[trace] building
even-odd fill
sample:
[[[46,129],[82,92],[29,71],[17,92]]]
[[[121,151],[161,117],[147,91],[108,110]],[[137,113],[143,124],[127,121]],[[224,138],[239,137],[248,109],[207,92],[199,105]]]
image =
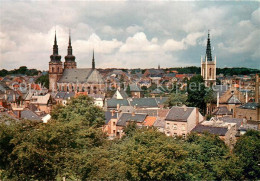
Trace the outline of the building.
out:
[[[92,64],[92,68],[80,68],[82,69],[77,68],[77,64],[75,60],[75,56],[73,55],[71,41],[71,36],[69,36],[68,51],[67,56],[66,54],[65,59],[64,66],[58,51],[58,46],[57,44],[56,31],[55,34],[53,49],[53,53],[50,57],[49,68],[49,91],[54,91],[54,92],[58,91],[71,92],[86,92],[89,94],[103,94],[105,89],[105,84],[103,78],[99,72],[95,67],[94,50],[93,53]]]
[[[206,86],[215,85],[216,83],[216,55],[214,60],[213,60],[211,52],[210,34],[208,32],[208,36],[207,45],[205,59],[203,60],[202,56],[201,59],[201,75],[203,78],[205,82]]]
[[[165,131],[166,135],[169,136],[181,136],[185,138],[188,133],[190,133],[193,128],[205,119],[203,117],[198,110],[198,108],[192,107],[186,107],[185,105],[182,107],[172,107],[170,111],[168,113],[165,119],[166,124]]]

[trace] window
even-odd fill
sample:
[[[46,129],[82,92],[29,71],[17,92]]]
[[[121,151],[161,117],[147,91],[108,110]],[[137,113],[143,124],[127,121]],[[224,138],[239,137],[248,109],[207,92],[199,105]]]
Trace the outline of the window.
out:
[[[60,72],[60,68],[58,66],[57,70],[58,74]]]
[[[174,124],[173,127],[174,130],[177,130],[177,124]]]
[[[177,137],[177,133],[174,133],[174,137]]]
[[[212,71],[210,67],[209,71],[209,75],[211,78],[211,71]]]
[[[186,134],[182,134],[182,136],[185,140],[186,137]]]
[[[169,123],[167,123],[166,128],[169,129]]]
[[[186,130],[185,125],[186,124],[182,124],[182,131],[185,131]]]
[[[114,127],[116,125],[114,121],[113,124]]]
[[[54,72],[54,67],[52,67],[52,72]]]

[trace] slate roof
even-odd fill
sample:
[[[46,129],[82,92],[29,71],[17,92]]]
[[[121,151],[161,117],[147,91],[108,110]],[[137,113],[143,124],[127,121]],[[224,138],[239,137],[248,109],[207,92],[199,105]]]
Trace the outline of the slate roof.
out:
[[[117,108],[117,104],[119,104],[121,106],[129,106],[129,103],[127,99],[118,99],[110,98],[112,99],[107,99],[107,108]]]
[[[0,91],[4,92],[10,90],[12,89],[8,87],[4,82],[0,82]]]
[[[58,92],[55,97],[57,99],[67,99],[71,98],[75,96],[75,92]]]
[[[259,107],[259,103],[251,102],[249,103],[244,104],[240,106],[239,107],[239,108],[244,109],[254,109],[255,111],[256,107]]]
[[[219,92],[219,96],[221,97],[228,89],[228,85],[214,85],[212,88],[214,92]]]
[[[155,99],[156,98],[134,98],[130,101],[130,105],[133,106],[135,106],[141,108],[139,107],[144,108],[145,108],[152,107],[150,108],[154,107],[158,107],[158,105]]]
[[[90,68],[85,68],[83,69],[65,69],[62,76],[59,80],[58,83],[104,83],[104,81],[101,75],[98,71],[99,70],[94,69],[94,70]]]
[[[241,104],[241,101],[234,95],[232,95],[227,102],[230,104]]]
[[[231,113],[227,108],[228,107],[222,106],[224,107],[218,107],[213,113],[213,115],[232,115],[232,111]]]
[[[161,105],[165,103],[168,99],[168,97],[157,97],[155,98],[158,105],[159,103]]]
[[[37,114],[32,111],[28,109],[25,109],[21,111],[21,118],[24,119],[30,120],[33,121],[41,121],[41,117],[37,115]],[[18,115],[18,111],[13,111],[16,116]]]
[[[137,84],[133,83],[134,84],[129,84],[130,88],[130,91],[135,92],[141,92],[142,90]]]
[[[117,90],[113,96],[112,98],[117,98],[117,94],[119,91],[119,93],[123,98],[124,99],[128,98],[128,96],[126,92],[124,90],[120,89],[121,90]]]
[[[222,117],[218,119],[224,121],[222,122],[231,123],[236,123],[236,127],[239,128],[240,127],[242,122],[243,122],[243,118],[234,118],[226,117]]]
[[[150,74],[164,74],[164,71],[161,69],[148,69]]]
[[[226,132],[227,134],[228,128],[218,127],[207,126],[201,125],[197,125],[196,127],[191,130],[191,132],[201,133],[208,132],[212,134],[221,136],[225,136]]]
[[[131,121],[137,122],[138,123],[142,123],[144,121],[147,116],[146,114],[141,114],[137,113],[133,115],[132,113],[122,113],[117,123],[117,126],[126,126],[126,122]]]
[[[152,94],[161,94],[165,92],[163,91],[159,88],[154,89],[151,93]]]
[[[119,111],[123,112],[127,112],[132,113],[135,109],[131,106],[121,106],[119,110]]]
[[[106,120],[105,124],[106,124],[112,119],[116,119],[117,117],[117,113],[113,113],[115,114],[112,116],[112,112],[110,111],[106,111],[105,114],[105,122]]]
[[[156,109],[157,110],[151,109],[138,109],[134,112],[139,113],[143,113],[148,115],[149,116],[157,116],[158,112],[157,114],[158,110]]]
[[[170,121],[177,121],[186,122],[188,118],[192,112],[195,108],[193,107],[186,107],[187,110],[185,112],[184,107],[177,107],[175,106],[171,108],[167,115],[165,120]]]
[[[154,125],[152,126],[159,128],[165,128],[165,120],[161,119],[157,119],[154,123]]]

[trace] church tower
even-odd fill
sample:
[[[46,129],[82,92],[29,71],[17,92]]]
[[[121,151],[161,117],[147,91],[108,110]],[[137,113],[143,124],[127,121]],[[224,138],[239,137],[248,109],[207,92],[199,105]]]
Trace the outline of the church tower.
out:
[[[216,55],[213,61],[211,51],[210,35],[208,31],[207,47],[206,50],[205,59],[203,60],[202,56],[201,59],[201,75],[203,78],[205,82],[205,85],[209,87],[209,86],[217,84],[216,83]]]
[[[56,35],[56,31],[55,30],[55,35],[53,49],[53,53],[54,54],[50,55],[49,70],[49,90],[52,91],[56,91],[57,89],[57,81],[59,80],[63,73],[63,65],[61,61],[61,57],[58,53],[58,48]]]
[[[77,65],[75,61],[75,57],[72,52],[73,50],[72,51],[71,40],[71,36],[69,33],[69,41],[68,45],[67,56],[65,56],[64,69],[72,69],[77,68]]]

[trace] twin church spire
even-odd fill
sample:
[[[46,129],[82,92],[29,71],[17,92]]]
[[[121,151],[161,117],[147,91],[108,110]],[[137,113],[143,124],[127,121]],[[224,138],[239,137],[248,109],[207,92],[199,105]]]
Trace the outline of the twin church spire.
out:
[[[64,68],[70,69],[77,68],[76,62],[75,60],[75,56],[73,55],[73,51],[71,43],[71,34],[69,31],[69,40],[68,44],[67,55],[65,57]],[[55,32],[54,42],[53,49],[53,54],[50,56],[51,62],[61,62],[61,57],[62,56],[58,55],[58,46],[57,42],[56,31]],[[93,50],[92,67],[92,69],[95,69],[95,63],[94,54],[94,50]]]

